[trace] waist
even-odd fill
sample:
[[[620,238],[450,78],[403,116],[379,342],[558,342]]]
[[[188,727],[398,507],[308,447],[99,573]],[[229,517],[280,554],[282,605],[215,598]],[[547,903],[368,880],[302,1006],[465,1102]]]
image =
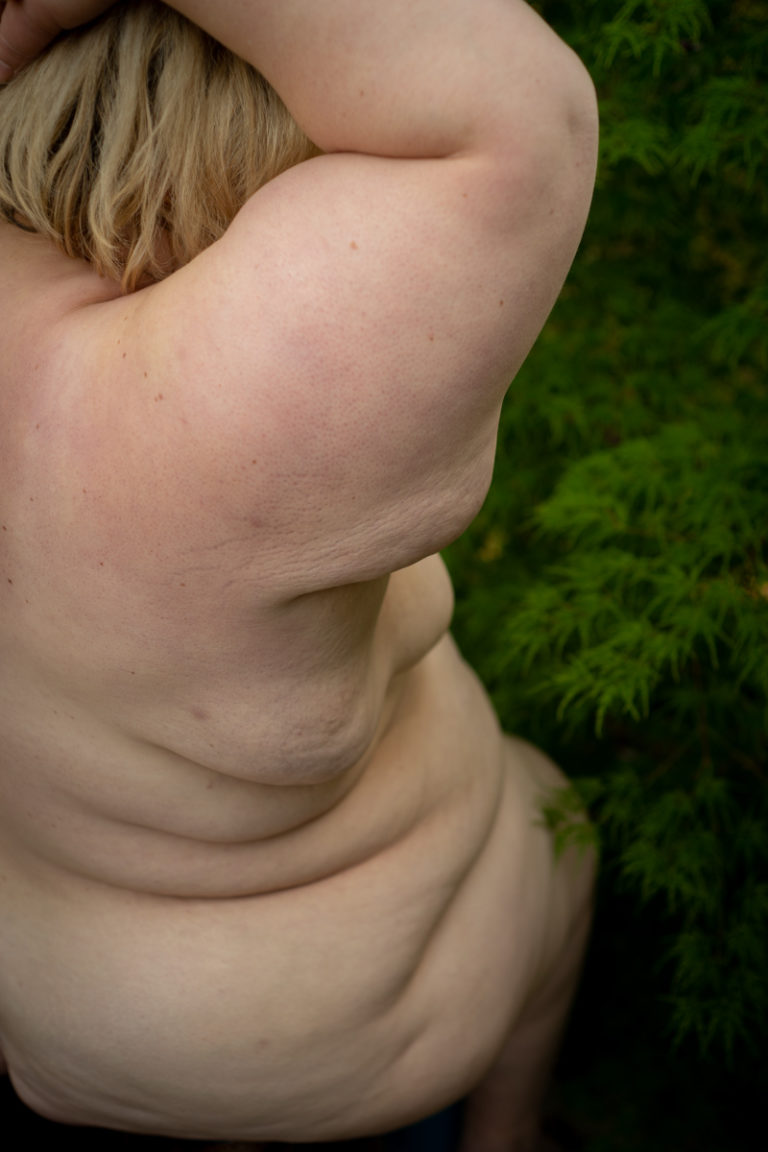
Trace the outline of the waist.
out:
[[[499,732],[486,695],[447,637],[426,658],[399,679],[392,708],[384,715],[375,741],[359,763],[342,777],[313,787],[268,786],[222,776],[161,750],[103,742],[97,756],[120,764],[103,774],[86,761],[48,779],[43,768],[37,781],[17,781],[11,772],[0,783],[3,794],[0,838],[18,858],[107,885],[155,895],[193,899],[226,899],[278,891],[318,881],[363,863],[409,835],[419,823],[457,805],[480,804],[497,788]]]
[[[0,970],[0,1025],[6,1058],[29,1103],[62,1120],[194,1138],[290,1140],[344,1138],[392,1127],[461,1095],[499,1038],[496,1005],[452,1071],[441,1065],[440,1052],[454,1041],[442,1031],[446,1008],[486,975],[485,948],[459,976],[454,960],[465,942],[498,920],[498,901],[472,894],[473,879],[493,833],[512,848],[521,838],[497,827],[504,775],[501,738],[485,696],[448,642],[414,678],[408,709],[390,726],[367,769],[333,810],[288,834],[250,846],[213,846],[200,842],[184,848],[185,875],[174,845],[158,840],[154,856],[140,830],[116,877],[56,865],[15,851],[7,837],[0,847],[5,952]],[[66,1097],[57,1098],[60,1068],[67,1068]]]

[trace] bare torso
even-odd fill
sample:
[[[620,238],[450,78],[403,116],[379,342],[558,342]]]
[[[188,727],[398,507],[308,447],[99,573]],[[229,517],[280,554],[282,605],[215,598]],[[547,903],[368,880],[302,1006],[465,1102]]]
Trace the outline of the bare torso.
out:
[[[388,1129],[461,1096],[486,1068],[566,929],[567,909],[558,904],[548,842],[536,823],[536,795],[551,778],[523,748],[504,740],[485,694],[449,639],[453,592],[441,558],[412,556],[404,569],[326,588],[290,586],[291,561],[271,530],[269,509],[280,493],[268,452],[244,451],[238,409],[197,391],[182,396],[154,374],[151,358],[124,383],[120,333],[125,314],[152,301],[152,287],[125,302],[110,285],[33,237],[4,225],[0,234],[0,336],[4,350],[0,391],[0,904],[0,1043],[18,1090],[33,1106],[57,1119],[192,1137],[316,1140]],[[117,366],[112,377],[80,353],[98,328]],[[300,438],[280,446],[286,474],[301,474],[303,443]]]

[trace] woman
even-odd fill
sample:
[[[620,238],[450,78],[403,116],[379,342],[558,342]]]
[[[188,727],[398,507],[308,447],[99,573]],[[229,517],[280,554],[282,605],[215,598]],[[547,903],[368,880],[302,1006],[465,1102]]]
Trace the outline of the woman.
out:
[[[438,551],[463,530],[480,507],[490,478],[501,399],[556,299],[583,230],[594,176],[596,124],[592,86],[579,62],[522,0],[238,0],[105,4],[103,0],[10,0],[0,19],[2,183],[2,601],[0,627],[2,957],[0,961],[0,1047],[19,1096],[53,1120],[195,1139],[328,1142],[394,1131],[467,1095],[461,1140],[464,1152],[535,1148],[543,1090],[575,985],[588,927],[593,861],[570,854],[557,863],[539,815],[542,798],[563,779],[538,751],[502,735],[485,694],[448,635],[453,593]]]

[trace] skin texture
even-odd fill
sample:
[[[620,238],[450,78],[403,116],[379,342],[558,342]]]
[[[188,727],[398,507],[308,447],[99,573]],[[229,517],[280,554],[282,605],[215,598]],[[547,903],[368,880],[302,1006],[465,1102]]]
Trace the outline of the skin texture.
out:
[[[438,553],[476,515],[490,480],[501,399],[557,296],[582,231],[594,174],[594,99],[580,64],[518,0],[394,0],[385,14],[368,2],[254,2],[178,7],[262,70],[325,154],[268,184],[245,206],[222,239],[180,271],[130,297],[34,235],[0,227],[0,516],[3,550],[0,577],[0,883],[5,943],[0,973],[0,1045],[17,1090],[32,1107],[56,1119],[194,1139],[317,1141],[365,1136],[405,1124],[469,1093],[464,1149],[532,1149],[541,1095],[576,981],[587,932],[593,861],[568,857],[557,864],[537,812],[560,775],[540,753],[502,735],[485,694],[448,635],[453,592]],[[18,68],[60,28],[95,14],[95,6],[6,4],[0,24],[7,62]]]
[[[71,0],[67,3],[21,2],[9,0],[0,6],[0,83],[7,83],[14,74],[30,62],[62,31],[76,27],[96,18],[112,6],[113,0]]]

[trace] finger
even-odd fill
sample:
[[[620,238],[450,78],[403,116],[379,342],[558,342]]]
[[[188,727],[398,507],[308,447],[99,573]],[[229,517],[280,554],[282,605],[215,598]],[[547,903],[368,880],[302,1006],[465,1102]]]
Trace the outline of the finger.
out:
[[[61,27],[42,9],[33,7],[25,0],[7,0],[0,15],[0,83],[6,83],[24,66],[37,56],[61,31]]]

